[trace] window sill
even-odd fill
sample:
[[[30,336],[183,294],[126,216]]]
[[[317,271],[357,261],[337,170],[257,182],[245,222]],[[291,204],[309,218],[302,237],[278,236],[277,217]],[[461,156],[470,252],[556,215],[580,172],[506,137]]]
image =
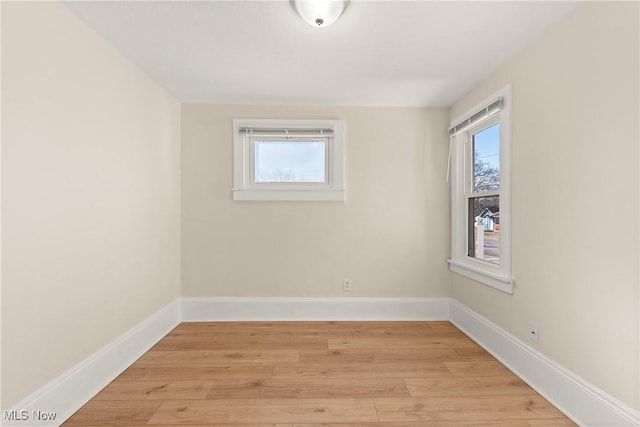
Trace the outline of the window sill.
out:
[[[233,189],[233,200],[236,201],[344,201],[345,197],[345,193],[344,189],[332,190],[322,189],[324,190],[255,190]]]
[[[451,259],[447,259],[451,271],[469,278],[506,293],[509,294],[513,294],[513,280],[510,276],[504,276],[487,271],[477,266]]]

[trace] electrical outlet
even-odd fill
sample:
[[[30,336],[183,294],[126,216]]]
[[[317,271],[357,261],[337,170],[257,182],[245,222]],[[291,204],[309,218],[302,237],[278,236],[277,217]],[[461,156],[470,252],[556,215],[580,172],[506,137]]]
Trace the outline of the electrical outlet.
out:
[[[352,286],[351,281],[350,279],[343,279],[343,291],[350,291],[352,290]]]
[[[529,321],[529,337],[531,341],[538,343],[539,341],[539,325],[534,322]]]

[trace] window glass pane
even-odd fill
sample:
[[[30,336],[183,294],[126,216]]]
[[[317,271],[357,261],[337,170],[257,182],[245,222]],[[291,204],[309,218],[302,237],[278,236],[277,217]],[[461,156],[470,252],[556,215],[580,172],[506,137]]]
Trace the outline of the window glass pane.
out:
[[[260,183],[300,182],[305,183],[326,183],[326,141],[319,140],[291,141],[278,141],[270,140],[268,141],[254,141],[255,182]]]
[[[486,191],[494,191],[499,190],[500,184],[500,124],[496,124],[473,135],[473,178],[473,192]]]
[[[490,197],[469,198],[468,233],[468,256],[498,264],[500,259],[500,219],[499,196],[494,196]]]

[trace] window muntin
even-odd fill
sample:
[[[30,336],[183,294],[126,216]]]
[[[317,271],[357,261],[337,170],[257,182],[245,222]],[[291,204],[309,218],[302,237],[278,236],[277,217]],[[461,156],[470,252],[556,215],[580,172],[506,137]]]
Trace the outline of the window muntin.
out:
[[[511,266],[511,161],[510,151],[511,137],[511,89],[508,85],[452,122],[450,129],[451,142],[450,163],[451,173],[452,255],[448,262],[452,271],[508,293],[513,293]]]

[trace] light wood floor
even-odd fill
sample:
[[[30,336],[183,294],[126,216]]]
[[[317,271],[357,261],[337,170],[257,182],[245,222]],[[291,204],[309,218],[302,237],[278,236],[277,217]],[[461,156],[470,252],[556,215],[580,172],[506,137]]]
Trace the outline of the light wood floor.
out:
[[[68,420],[64,426],[128,426],[145,425],[162,426],[181,425],[255,427],[370,426],[411,426],[434,427],[475,426],[515,427],[555,427],[576,425],[481,348],[448,322],[290,322],[274,323],[252,322],[248,323],[182,323]]]

